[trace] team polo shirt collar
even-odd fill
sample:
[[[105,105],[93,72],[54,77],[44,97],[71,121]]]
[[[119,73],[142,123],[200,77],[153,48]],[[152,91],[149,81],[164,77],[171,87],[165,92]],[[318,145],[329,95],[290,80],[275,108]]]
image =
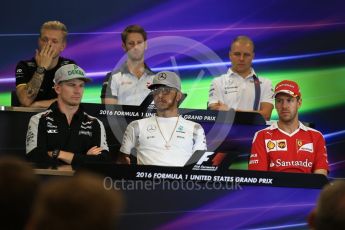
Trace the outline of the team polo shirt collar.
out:
[[[235,72],[230,68],[229,67],[227,74],[231,77],[240,77],[242,78],[239,74]],[[253,68],[252,67],[250,73],[243,79],[253,78],[254,75],[257,76]]]
[[[54,102],[54,104],[53,102],[49,108],[50,109],[55,113],[60,115],[58,116],[62,116],[64,117],[67,116],[63,113],[61,111],[58,106],[58,102]],[[73,119],[77,119],[83,115],[83,110],[82,105],[79,105],[79,107],[76,113],[74,114]]]
[[[118,71],[115,72],[120,72],[126,74],[128,74],[132,75],[132,72],[131,74],[128,68],[127,61],[126,62],[122,64]],[[144,63],[144,73],[148,74],[146,75],[151,75],[155,73],[150,69],[146,63]]]
[[[292,133],[290,134],[282,130],[278,127],[278,122],[274,122],[271,126],[270,129],[275,130],[273,129],[277,129],[281,132],[289,136],[292,136],[301,130],[308,131],[308,129],[303,123],[299,121],[299,125],[298,129],[297,129]]]

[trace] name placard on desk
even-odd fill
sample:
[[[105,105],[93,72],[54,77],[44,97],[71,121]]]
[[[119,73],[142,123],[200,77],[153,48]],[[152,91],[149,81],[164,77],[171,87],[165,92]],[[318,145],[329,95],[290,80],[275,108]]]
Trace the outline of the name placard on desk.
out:
[[[145,111],[147,112],[141,111],[131,111],[125,110],[125,111],[117,107],[113,108],[108,108],[100,109],[98,115],[101,116],[108,116],[123,117],[136,119],[140,119],[142,118],[155,116],[155,111]],[[184,113],[180,115],[185,119],[195,121],[204,122],[208,121],[215,122],[217,121],[217,114],[208,112],[207,113],[203,112],[200,112],[202,110],[195,110],[199,112],[192,111],[192,114],[186,114]],[[182,111],[185,112],[187,111]]]
[[[184,183],[189,181],[207,183],[230,184],[246,185],[263,186],[286,187],[315,188],[321,188],[329,182],[326,177],[322,175],[316,174],[288,173],[241,170],[225,170],[212,172],[212,171],[193,170],[187,167],[163,167],[155,166],[133,165],[122,165],[98,163],[100,164],[91,163],[93,164],[85,164],[83,168],[100,173],[115,180],[149,180],[159,182],[166,180],[178,181]]]
[[[260,113],[256,112],[236,112],[235,110],[223,111],[206,110],[196,109],[181,109],[180,107],[179,112],[182,117],[187,120],[191,120],[197,122],[203,122],[236,123],[246,124],[261,125],[265,125],[266,122]],[[84,108],[88,113],[97,117],[102,116],[117,117],[121,117],[135,120],[138,119],[154,116],[156,111],[154,106],[150,105],[149,107],[145,108],[138,106],[116,105],[90,104],[83,104]]]
[[[252,138],[257,130],[262,129],[266,124],[260,113],[251,112],[219,111],[192,109],[180,109],[180,115],[185,119],[194,121],[201,124],[205,131],[209,150],[214,151],[228,151],[247,152],[251,143]],[[146,117],[155,116],[155,109],[150,107],[146,108],[138,106],[112,105],[86,103],[81,105],[87,113],[100,119],[104,124],[107,134],[108,144],[112,153],[116,154],[120,146],[124,132],[128,124],[132,121]],[[0,112],[0,118],[2,121],[0,125],[1,132],[0,137],[0,154],[6,154],[25,157],[25,141],[28,124],[31,116],[39,112],[45,111],[45,109],[18,107],[12,107],[2,106]]]
[[[259,125],[265,125],[266,122],[260,113],[256,112],[235,112],[235,110],[223,111],[206,110],[196,109],[179,109],[180,113],[183,118],[187,120],[191,120],[197,122],[211,122],[234,123],[248,124]],[[150,105],[147,109],[139,106],[117,105],[109,105],[90,103],[82,103],[83,108],[91,115],[98,117],[116,117],[120,118],[122,117],[132,119],[134,120],[139,119],[146,117],[150,117],[155,115],[155,110],[154,106]],[[36,113],[45,111],[47,109],[39,108],[16,107],[4,106],[0,106],[0,111],[10,111],[21,112]]]

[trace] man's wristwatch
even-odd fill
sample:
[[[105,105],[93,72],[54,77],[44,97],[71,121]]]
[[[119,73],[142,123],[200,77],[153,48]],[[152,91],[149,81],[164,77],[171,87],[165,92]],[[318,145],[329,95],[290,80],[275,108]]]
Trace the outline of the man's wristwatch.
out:
[[[53,159],[57,159],[60,153],[60,149],[56,149],[52,151],[52,157]]]
[[[38,66],[37,65],[36,72],[36,73],[41,74],[45,74],[46,70],[44,67]]]

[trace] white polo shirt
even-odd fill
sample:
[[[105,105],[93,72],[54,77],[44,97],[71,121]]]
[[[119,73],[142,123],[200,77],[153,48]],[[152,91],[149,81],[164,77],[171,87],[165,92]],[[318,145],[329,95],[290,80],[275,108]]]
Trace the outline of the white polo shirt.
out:
[[[154,76],[154,74],[145,64],[145,70],[143,75],[139,78],[130,73],[126,63],[124,63],[119,70],[113,72],[107,81],[107,78],[103,83],[102,93],[101,98],[113,98],[118,100],[118,104],[129,105],[140,105],[142,102],[151,91],[146,87],[151,84]]]
[[[184,166],[195,150],[207,150],[205,134],[201,125],[192,121],[186,120],[180,116],[178,117],[165,118],[163,117],[157,117],[159,128],[155,117],[146,118],[134,121],[129,124],[124,135],[120,150],[122,153],[129,154],[134,153],[133,150],[136,150],[138,164],[145,165],[174,166]],[[166,148],[166,141],[168,141],[171,147]],[[169,142],[171,134],[173,136]],[[161,136],[164,135],[165,139]],[[178,123],[176,124],[178,118]]]
[[[223,103],[236,110],[253,110],[255,98],[255,87],[253,75],[256,75],[252,68],[249,75],[245,78],[241,77],[241,76],[234,72],[233,72],[230,67],[227,73],[213,79],[210,87],[209,94],[209,104],[216,103],[219,101]],[[267,102],[273,104],[273,89],[271,80],[265,78],[259,77],[261,92],[260,93],[259,106],[261,102]]]

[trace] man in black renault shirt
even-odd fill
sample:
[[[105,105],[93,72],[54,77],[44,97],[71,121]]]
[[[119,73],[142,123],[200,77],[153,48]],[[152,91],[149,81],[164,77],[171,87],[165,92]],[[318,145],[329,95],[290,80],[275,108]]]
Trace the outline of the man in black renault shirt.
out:
[[[77,165],[87,161],[104,161],[108,159],[109,152],[104,126],[100,120],[85,113],[80,103],[83,95],[85,82],[92,80],[85,76],[85,72],[81,68],[74,64],[69,64],[61,67],[56,71],[54,81],[55,85],[54,87],[57,94],[57,101],[50,106],[47,111],[37,114],[31,117],[27,132],[26,143],[26,151],[28,159],[36,163],[54,163],[59,162],[67,164]]]
[[[65,25],[58,21],[48,21],[42,25],[38,42],[38,49],[36,52],[35,57],[29,60],[21,61],[17,64],[16,71],[16,93],[21,106],[30,107],[42,107],[47,108],[55,101],[57,96],[53,87],[54,85],[53,80],[55,72],[62,66],[68,64],[75,64],[74,60],[67,59],[60,56],[60,53],[65,49],[66,45],[67,29]]]

